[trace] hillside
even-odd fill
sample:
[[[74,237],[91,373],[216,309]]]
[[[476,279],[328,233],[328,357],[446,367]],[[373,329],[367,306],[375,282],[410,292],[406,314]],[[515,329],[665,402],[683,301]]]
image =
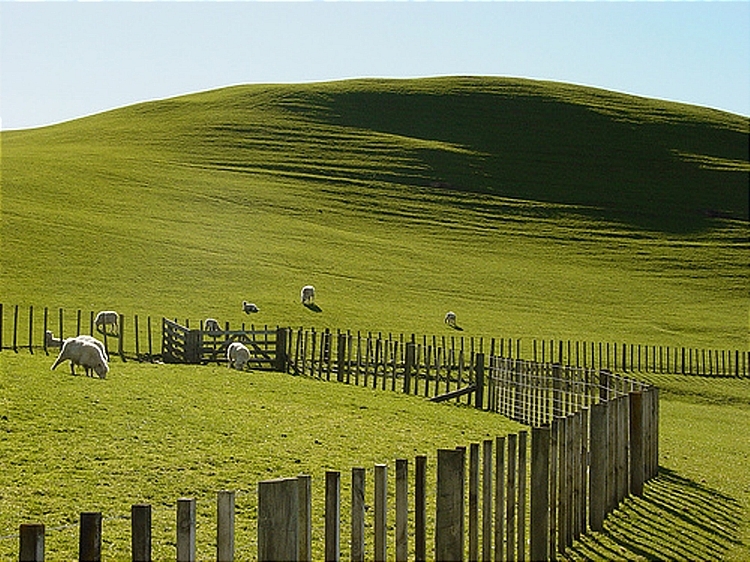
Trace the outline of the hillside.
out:
[[[714,346],[747,347],[748,119],[712,110],[557,83],[481,78],[437,78],[416,80],[363,80],[316,84],[240,86],[136,105],[50,127],[2,133],[2,300],[43,306],[104,307],[160,314],[242,320],[235,307],[244,297],[259,302],[263,314],[249,319],[274,324],[317,324],[354,329],[435,332],[447,307],[456,309],[467,333],[613,339]],[[309,281],[319,287],[323,314],[312,315],[296,306],[298,288]]]

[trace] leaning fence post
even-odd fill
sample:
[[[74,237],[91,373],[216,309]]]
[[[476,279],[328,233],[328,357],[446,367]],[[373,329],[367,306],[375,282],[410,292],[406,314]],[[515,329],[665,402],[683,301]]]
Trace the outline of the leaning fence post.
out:
[[[299,484],[297,478],[286,478],[258,482],[258,515],[257,519],[258,531],[257,537],[258,545],[258,562],[291,561],[297,560],[299,549]]]
[[[132,562],[151,562],[151,506],[146,504],[139,504],[131,506],[131,550]]]
[[[79,543],[79,562],[100,562],[101,558],[101,542],[102,516],[101,512],[82,512],[80,516]]]
[[[465,449],[448,450],[440,448],[437,452],[437,486],[435,536],[435,558],[436,562],[463,560],[464,554],[464,513],[465,463]]]
[[[234,558],[235,507],[235,492],[226,490],[221,490],[217,494],[217,562],[233,562]]]
[[[193,498],[180,498],[177,502],[177,542],[176,546],[177,552],[177,562],[195,562],[196,550],[196,500]]]
[[[42,524],[21,524],[19,531],[19,562],[43,562],[45,555],[45,526]]]

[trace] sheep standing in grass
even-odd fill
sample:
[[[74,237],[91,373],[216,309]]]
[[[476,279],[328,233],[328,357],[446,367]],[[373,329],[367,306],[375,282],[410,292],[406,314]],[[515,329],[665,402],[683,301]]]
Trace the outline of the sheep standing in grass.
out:
[[[457,319],[456,314],[455,312],[450,311],[446,313],[444,321],[447,324],[452,327],[456,327],[456,323]]]
[[[119,314],[114,311],[100,311],[95,318],[95,324],[97,331],[103,334],[117,336],[119,332]]]
[[[253,303],[247,302],[248,301],[243,301],[242,306],[243,306],[243,310],[246,314],[255,313],[259,312],[259,308]]]
[[[311,285],[305,285],[301,290],[301,301],[303,305],[310,305],[314,303],[315,297],[315,288]]]
[[[227,349],[227,359],[229,368],[234,368],[242,371],[250,359],[250,351],[245,345],[239,342],[232,342]]]
[[[102,342],[90,335],[80,335],[75,337],[76,340],[87,341],[99,347],[105,360],[109,360],[108,354],[104,345]],[[46,330],[45,334],[46,346],[49,347],[62,347],[68,340],[75,338],[70,338],[63,339],[55,338],[53,334],[50,330]]]
[[[220,332],[221,328],[217,320],[211,318],[207,318],[204,323],[204,330],[208,332]]]
[[[105,379],[109,369],[102,346],[96,344],[99,342],[90,336],[77,336],[63,341],[60,353],[50,369],[53,370],[61,363],[67,360],[71,362],[71,374],[75,375],[75,365],[83,366],[87,377],[93,369],[101,379]]]

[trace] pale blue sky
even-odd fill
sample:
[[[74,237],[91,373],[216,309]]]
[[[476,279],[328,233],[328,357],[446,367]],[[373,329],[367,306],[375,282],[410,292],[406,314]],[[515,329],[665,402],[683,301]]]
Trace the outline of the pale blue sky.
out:
[[[414,77],[458,74],[525,77],[584,84],[618,91],[718,108],[750,116],[750,2],[328,2],[292,3],[260,2],[4,2],[0,3],[0,115],[3,129],[24,128],[59,122],[129,104],[236,84],[323,81],[356,77]]]

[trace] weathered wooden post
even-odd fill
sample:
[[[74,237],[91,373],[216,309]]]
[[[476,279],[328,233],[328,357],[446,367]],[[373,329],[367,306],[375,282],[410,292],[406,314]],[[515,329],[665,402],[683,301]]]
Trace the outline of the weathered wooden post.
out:
[[[348,339],[347,335],[343,333],[339,333],[337,337],[337,361],[336,365],[337,377],[337,382],[344,382],[345,380],[347,349],[347,343]]]
[[[516,501],[517,489],[517,476],[516,472],[517,454],[517,444],[518,436],[510,433],[507,437],[508,442],[507,461],[506,510],[506,559],[511,561],[515,556],[516,521],[517,509]]]
[[[326,562],[338,562],[340,559],[340,509],[341,505],[340,498],[340,472],[336,471],[326,471],[325,504],[325,558]]]
[[[29,329],[28,344],[29,352],[33,355],[33,304],[29,308]]]
[[[630,414],[629,419],[630,441],[630,493],[639,497],[643,497],[644,475],[645,477],[644,464],[644,434],[643,405],[643,396],[641,392],[631,392],[629,395]]]
[[[408,558],[408,510],[409,506],[408,497],[408,460],[404,459],[396,459],[396,507],[395,540],[396,562],[405,562]]]
[[[493,440],[483,440],[482,482],[482,552],[483,560],[488,561],[492,559],[493,494]]]
[[[21,524],[19,530],[19,562],[44,562],[45,558],[45,525],[33,523],[31,524]]]
[[[451,561],[462,561],[464,557],[464,515],[465,463],[465,449],[448,450],[440,448],[437,452],[437,486],[436,509],[435,538],[435,558],[436,562]]]
[[[185,362],[189,364],[199,364],[201,360],[202,336],[202,331],[198,329],[191,330],[187,330],[185,334],[185,348],[184,352]]]
[[[476,379],[475,402],[475,409],[484,409],[484,402],[485,384],[484,380],[485,376],[485,355],[482,353],[477,353],[475,357],[475,375]]]
[[[366,472],[364,468],[352,468],[351,503],[351,562],[364,562],[365,557],[365,482]]]
[[[298,558],[299,562],[312,562],[312,500],[311,475],[301,475],[297,477],[298,487],[298,539],[299,543],[298,552]]]
[[[102,516],[101,512],[82,512],[80,516],[79,543],[79,562],[100,562],[101,558],[101,544]]]
[[[118,343],[118,353],[122,361],[125,362],[126,360],[124,349],[124,339],[126,318],[124,314],[121,314],[119,320],[119,328],[117,337]]]
[[[279,327],[276,331],[275,354],[274,370],[278,372],[286,372],[288,363],[287,351],[288,349],[288,329]]]
[[[496,437],[495,452],[495,486],[496,490],[495,499],[495,510],[494,540],[495,560],[502,560],[504,551],[505,522],[505,437]]]
[[[258,562],[280,562],[297,561],[299,552],[299,485],[297,478],[285,478],[258,482]]]
[[[151,506],[146,504],[136,504],[131,507],[131,554],[132,562],[151,562],[152,538],[152,519]]]
[[[177,557],[176,555],[177,562],[195,562],[196,558],[196,500],[193,498],[181,498],[177,500],[177,539],[176,543]]]
[[[549,560],[549,517],[550,505],[549,501],[550,481],[550,438],[551,430],[549,426],[532,428],[531,450],[530,497],[530,559],[534,561]]]
[[[468,524],[468,554],[469,560],[477,560],[479,556],[479,443],[471,443],[469,450],[469,501]]]
[[[13,349],[17,354],[18,350],[17,344],[18,318],[19,306],[15,304],[14,311],[13,334]],[[62,340],[62,335],[61,338]]]
[[[527,443],[528,435],[527,431],[521,431],[518,435],[518,469],[517,484],[518,488],[517,501],[517,528],[516,532],[517,536],[517,551],[516,560],[520,562],[525,560],[526,542],[526,502],[527,498],[526,485],[527,461]]]
[[[217,493],[217,562],[234,562],[234,557],[235,512],[235,491],[222,490]]]
[[[408,342],[405,348],[406,352],[403,388],[403,393],[407,394],[411,394],[411,379],[413,371],[414,371],[416,355],[416,344],[413,342]]]
[[[375,464],[374,485],[375,490],[374,505],[374,558],[375,562],[385,562],[387,558],[387,494],[388,490],[387,481],[387,464]]]
[[[426,561],[426,467],[427,457],[423,455],[415,457],[415,528],[414,532],[415,540],[415,558],[416,562],[422,562]]]

